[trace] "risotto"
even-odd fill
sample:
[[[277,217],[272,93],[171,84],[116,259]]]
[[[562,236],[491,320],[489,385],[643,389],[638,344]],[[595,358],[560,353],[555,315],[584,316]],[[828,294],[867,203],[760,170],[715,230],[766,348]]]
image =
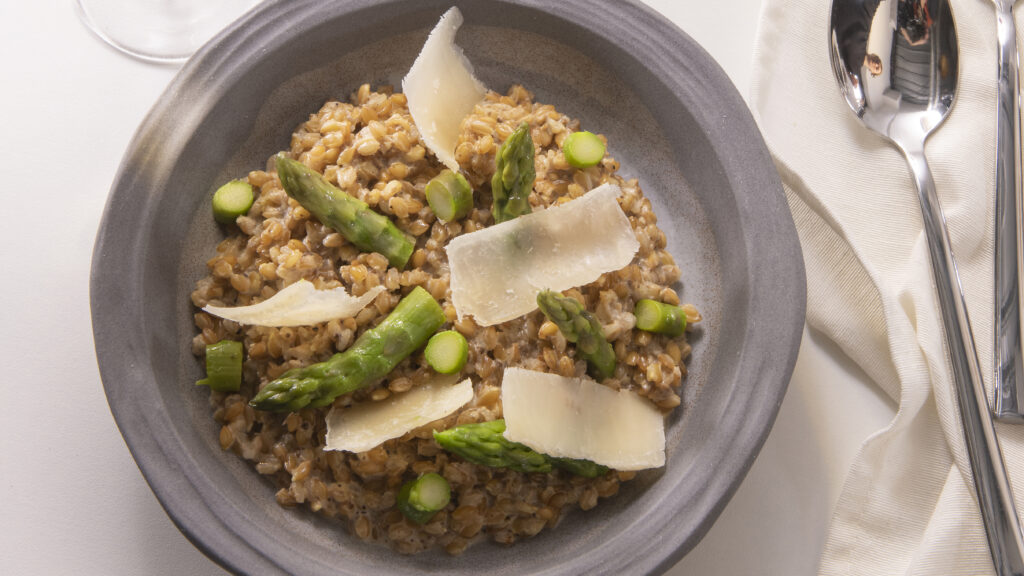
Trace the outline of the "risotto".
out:
[[[342,286],[357,297],[380,285],[385,289],[353,317],[306,326],[274,327],[243,325],[198,310],[192,351],[201,358],[207,345],[230,339],[244,344],[243,383],[237,393],[211,392],[212,415],[220,425],[220,445],[247,460],[277,487],[276,499],[283,506],[302,506],[342,522],[360,539],[387,543],[403,554],[437,547],[456,555],[481,536],[505,545],[555,526],[569,508],[590,509],[616,493],[636,472],[614,470],[592,479],[557,470],[529,473],[475,464],[441,448],[431,433],[458,425],[502,419],[502,369],[512,367],[582,378],[589,368],[574,345],[538,310],[497,325],[481,326],[470,316],[459,317],[452,301],[446,245],[454,238],[494,225],[490,187],[498,148],[524,122],[534,143],[536,179],[528,199],[533,212],[570,202],[605,182],[622,187],[618,202],[640,246],[631,263],[586,285],[563,292],[594,314],[614,352],[617,367],[601,385],[635,392],[666,413],[678,407],[689,347],[685,335],[674,337],[635,329],[634,305],[643,298],[680,306],[673,284],[681,277],[650,204],[636,181],[618,176],[619,163],[606,154],[597,165],[580,169],[569,165],[561,147],[568,134],[580,130],[580,123],[537,101],[527,89],[515,85],[504,95],[490,91],[463,121],[454,155],[474,192],[472,208],[464,219],[445,223],[438,220],[425,199],[425,186],[445,168],[424,146],[403,94],[363,84],[346,102],[330,101],[295,130],[287,155],[323,175],[328,181],[389,219],[416,244],[407,265],[400,270],[379,253],[361,251],[284,192],[271,158],[266,170],[249,172],[247,179],[256,192],[253,206],[228,231],[191,296],[194,306],[243,306],[268,299],[283,288],[304,278],[320,289]],[[380,322],[414,287],[422,287],[442,306],[447,328],[461,333],[468,341],[468,360],[459,376],[473,381],[473,399],[453,414],[361,453],[324,450],[328,406],[287,413],[259,411],[248,403],[261,388],[289,370],[322,361],[350,347],[360,335]],[[333,400],[335,408],[382,401],[420,386],[434,375],[421,350],[401,361],[384,379]],[[395,506],[403,483],[434,471],[450,484],[451,502],[422,524],[411,521]],[[681,306],[690,324],[701,319],[694,306]]]

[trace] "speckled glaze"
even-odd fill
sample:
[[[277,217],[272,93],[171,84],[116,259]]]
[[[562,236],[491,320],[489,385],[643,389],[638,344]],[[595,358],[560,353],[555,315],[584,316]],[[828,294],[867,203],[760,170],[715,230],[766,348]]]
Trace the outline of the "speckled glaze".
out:
[[[508,548],[482,541],[457,558],[436,551],[408,557],[352,537],[339,525],[302,509],[286,510],[276,505],[273,486],[234,454],[220,450],[205,390],[193,386],[203,367],[189,352],[193,326],[189,293],[222,233],[210,216],[208,198],[219,183],[262,166],[273,152],[287,148],[292,130],[328,99],[344,99],[362,83],[398,85],[432,26],[453,0],[355,0],[351,1],[283,0],[263,3],[207,45],[179,73],[136,133],[113,184],[94,249],[90,296],[97,354],[108,402],[135,460],[168,514],[194,544],[230,571],[253,574],[549,574],[647,574],[664,572],[700,540],[743,478],[774,422],[794,365],[804,322],[805,287],[802,255],[777,174],[746,105],[719,67],[697,44],[661,16],[632,1],[455,0],[466,18],[458,39],[486,85],[501,92],[518,82],[592,131],[605,133],[626,177],[637,177],[653,203],[682,272],[681,300],[696,304],[707,318],[695,335],[684,406],[668,422],[668,466],[643,473],[592,511],[569,513],[558,527]]]

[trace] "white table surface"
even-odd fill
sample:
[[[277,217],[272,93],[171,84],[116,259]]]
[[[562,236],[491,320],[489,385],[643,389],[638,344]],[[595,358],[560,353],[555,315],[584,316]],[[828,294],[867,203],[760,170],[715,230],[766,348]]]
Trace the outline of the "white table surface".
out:
[[[75,17],[72,0],[41,0],[33,2],[0,1],[0,50],[4,63],[0,84],[0,184],[6,241],[0,244],[0,260],[8,271],[8,280],[0,284],[0,368],[0,574],[150,575],[209,575],[225,573],[187,542],[166,516],[134,464],[107,407],[95,361],[89,312],[88,283],[92,245],[111,180],[134,130],[176,72],[176,68],[142,63],[117,53],[92,36]],[[745,481],[703,541],[669,573],[706,575],[769,574],[794,576],[814,574],[829,520],[848,466],[863,439],[889,422],[894,406],[865,383],[862,375],[823,338],[806,332],[794,376],[774,429]],[[745,96],[749,90],[752,49],[761,0],[647,0],[702,44],[720,63]]]

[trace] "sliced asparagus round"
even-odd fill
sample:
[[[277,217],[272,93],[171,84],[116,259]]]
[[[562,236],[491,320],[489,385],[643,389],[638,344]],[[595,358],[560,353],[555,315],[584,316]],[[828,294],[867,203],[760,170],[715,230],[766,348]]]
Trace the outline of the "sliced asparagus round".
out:
[[[681,307],[671,305],[648,299],[641,299],[635,304],[634,313],[637,319],[636,327],[641,330],[676,337],[682,335],[685,330],[687,321],[685,313]]]
[[[401,487],[397,499],[397,507],[409,520],[417,524],[423,524],[430,520],[437,512],[445,507],[450,502],[450,486],[445,478],[436,473],[427,473],[414,480],[407,482]]]
[[[236,218],[246,214],[254,202],[254,195],[252,186],[248,182],[241,180],[234,180],[220,186],[215,192],[211,200],[213,215],[217,221],[226,224],[235,222]]]
[[[424,351],[426,360],[432,369],[441,374],[454,374],[462,370],[468,358],[468,344],[464,336],[455,330],[449,330],[438,333],[431,337]]]
[[[239,390],[242,378],[243,352],[243,343],[229,340],[223,340],[207,346],[205,362],[207,377],[196,382],[197,385],[209,386],[211,390],[222,392],[234,392]]]
[[[562,144],[563,153],[568,163],[575,168],[584,168],[596,165],[603,159],[605,151],[605,144],[598,136],[590,132],[583,131],[573,133],[566,137]]]
[[[467,215],[473,206],[472,189],[463,175],[444,169],[440,174],[428,182],[425,188],[425,194],[427,202],[438,218],[443,222],[449,222],[460,219]]]

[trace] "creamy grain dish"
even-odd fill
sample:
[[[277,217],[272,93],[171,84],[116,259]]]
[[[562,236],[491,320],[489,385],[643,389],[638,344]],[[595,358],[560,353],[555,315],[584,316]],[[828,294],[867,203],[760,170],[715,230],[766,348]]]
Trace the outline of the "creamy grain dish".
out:
[[[302,506],[342,522],[360,540],[385,542],[403,554],[437,547],[456,555],[478,538],[508,544],[553,527],[569,509],[590,510],[648,464],[615,466],[617,462],[649,461],[628,446],[590,445],[561,428],[573,422],[536,422],[545,410],[513,420],[512,407],[554,406],[569,398],[576,408],[625,402],[662,417],[679,406],[689,351],[685,332],[637,328],[638,301],[654,301],[683,316],[680,323],[690,326],[701,319],[695,307],[681,303],[674,286],[680,277],[652,208],[636,180],[621,178],[618,163],[603,149],[595,164],[577,168],[567,159],[566,142],[581,124],[534,98],[524,86],[514,85],[503,94],[488,90],[457,122],[451,156],[473,193],[464,216],[443,222],[427,199],[426,188],[447,168],[424,140],[405,93],[364,84],[344,101],[329,101],[296,128],[287,149],[241,179],[253,189],[252,205],[224,228],[226,236],[207,263],[208,271],[191,294],[197,330],[191,348],[200,359],[223,340],[241,344],[241,376],[236,390],[212,385],[210,398],[222,448],[239,454],[277,486],[276,499],[284,507]],[[546,210],[567,208],[604,184],[619,187],[613,197],[635,241],[635,251],[624,266],[598,273],[595,280],[548,293],[570,312],[535,309],[492,324],[464,311],[454,288],[450,248],[455,239],[518,221],[535,223]],[[287,160],[296,160],[339,191],[387,219],[411,245],[406,262],[356,245],[345,231],[326,225],[315,211],[290,195],[278,170]],[[355,299],[368,295],[369,304],[348,315],[308,324],[270,326],[238,322],[204,310],[232,309],[263,302],[302,280],[319,293],[341,287]],[[524,129],[533,152],[534,179],[526,188],[528,209],[498,224],[492,186],[502,145]],[[372,350],[359,361],[375,365],[397,348],[409,348],[379,373],[341,362],[339,370],[359,373],[359,377],[330,373],[324,377],[361,380],[299,405],[262,391],[285,379],[316,387],[310,369],[356,348]],[[408,405],[400,417],[415,427],[375,437],[377,426],[388,427],[368,406],[392,410],[416,391],[453,390],[457,379],[467,392],[454,409],[424,424],[409,414],[440,414]],[[424,351],[425,339],[450,330],[464,337],[466,362],[450,376],[440,375]],[[388,320],[402,301],[422,291],[438,306],[437,327],[410,338],[407,324]],[[474,448],[455,452],[434,434],[507,419],[509,428]],[[446,492],[425,514],[409,514],[409,487],[423,476],[436,479]],[[513,398],[503,387],[512,371],[532,383]],[[345,434],[362,438],[349,449],[328,445]],[[384,324],[392,328],[370,349],[374,329]],[[596,459],[617,454],[627,457],[608,466]],[[341,431],[359,413],[360,430]],[[531,375],[557,376],[552,386]],[[500,296],[507,291],[495,278],[493,289]],[[585,249],[557,244],[554,252]],[[622,435],[628,422],[608,426]],[[521,243],[526,226],[511,236]],[[580,436],[596,436],[588,427]]]

